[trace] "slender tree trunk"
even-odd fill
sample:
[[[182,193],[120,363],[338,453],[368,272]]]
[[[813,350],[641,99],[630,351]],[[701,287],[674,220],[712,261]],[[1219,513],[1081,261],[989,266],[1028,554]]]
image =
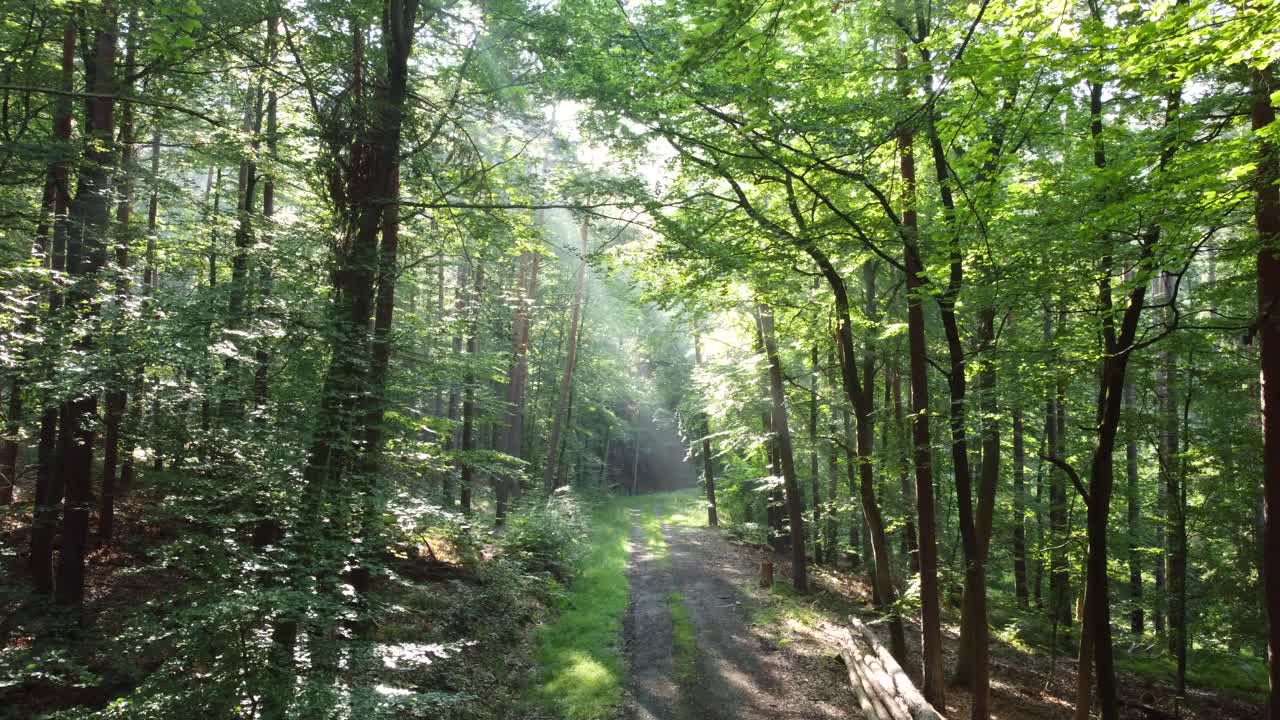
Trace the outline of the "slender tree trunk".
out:
[[[1165,486],[1165,517],[1166,576],[1168,583],[1168,647],[1177,664],[1175,688],[1179,704],[1185,699],[1186,643],[1185,583],[1186,571],[1185,519],[1181,502],[1182,495],[1179,452],[1179,405],[1177,385],[1177,353],[1166,344],[1163,353],[1161,375],[1159,384],[1162,424],[1159,447],[1160,470]],[[1170,305],[1166,310],[1167,320],[1170,324],[1176,321],[1174,307],[1176,278],[1166,272],[1161,278],[1163,300]]]
[[[160,133],[158,127],[154,127],[151,140],[150,156],[151,176],[151,188],[148,209],[142,292],[144,310],[150,310],[150,304],[154,296],[156,277],[156,239],[158,227],[160,149]],[[144,366],[140,362],[134,367],[129,396],[130,402],[123,435],[128,444],[123,455],[119,484],[121,490],[126,492],[133,486],[136,472],[134,452],[138,430],[141,425],[143,412],[142,397],[145,386]]]
[[[1025,526],[1026,511],[1025,463],[1024,428],[1021,406],[1016,404],[1012,412],[1012,435],[1014,510],[1013,543],[1015,594],[1019,607],[1026,609],[1029,604],[1027,569],[1027,546]]]
[[[123,320],[122,316],[115,321],[109,342],[111,386],[105,393],[102,490],[99,506],[99,536],[105,543],[111,540],[114,527],[114,505],[120,461],[121,431],[127,400],[125,375],[119,356],[122,342]],[[121,316],[129,294],[128,268],[129,264],[130,222],[133,200],[134,108],[131,102],[122,102],[120,113],[120,146],[115,248],[116,300]],[[136,10],[130,13],[123,71],[126,78],[131,78],[135,72],[138,14]],[[131,81],[126,80],[123,94],[132,95]]]
[[[718,520],[714,471],[714,465],[708,415],[704,410],[700,415],[701,449],[704,485],[707,502],[707,520],[709,526],[714,527],[718,525]],[[703,362],[699,335],[694,334],[695,365],[701,366]]]
[[[464,382],[462,413],[463,411],[461,479],[460,497],[462,513],[469,515],[472,510],[472,497],[474,481],[474,469],[469,455],[476,449],[475,428],[475,393],[476,379],[474,367],[477,361],[478,345],[478,316],[483,286],[484,265],[480,262],[476,267],[473,294],[468,311],[469,316],[466,344],[467,358],[467,370]]]
[[[781,364],[777,348],[772,310],[762,302],[757,308],[757,314],[769,369],[770,391],[772,406],[772,422],[779,460],[782,470],[786,506],[790,528],[790,546],[792,557],[792,581],[796,591],[803,593],[808,591],[807,567],[803,505],[794,460],[786,406],[785,388]]]
[[[821,564],[824,558],[821,534],[822,524],[822,507],[818,455],[818,400],[817,387],[819,374],[818,363],[818,349],[815,344],[811,349],[810,400],[809,417],[809,434],[810,448],[809,452],[810,490],[813,513],[812,531],[813,556],[815,564]],[[815,288],[819,279],[815,278]]]
[[[1255,222],[1259,245],[1257,276],[1259,311],[1258,330],[1261,352],[1262,417],[1263,427],[1263,577],[1268,621],[1267,640],[1269,671],[1269,691],[1266,705],[1267,720],[1280,720],[1280,306],[1280,188],[1276,184],[1280,177],[1280,160],[1275,145],[1266,139],[1259,142],[1259,161],[1256,174]],[[1275,86],[1272,66],[1250,70],[1252,128],[1257,131],[1272,125],[1275,120],[1275,111],[1270,99]]]
[[[275,179],[274,162],[278,160],[278,96],[273,86],[266,94],[266,127],[265,136],[270,172],[264,173],[262,205],[263,237],[262,243],[269,249],[274,238],[275,190]],[[253,402],[255,420],[260,423],[267,422],[266,407],[269,395],[269,375],[272,357],[270,340],[262,339],[258,343],[255,353],[255,364]],[[259,315],[263,313],[273,291],[273,272],[269,254],[265,254],[260,268]],[[267,54],[269,61],[274,62],[277,55],[277,18],[273,15],[267,19]]]
[[[61,454],[56,450],[61,407],[52,400],[51,393],[45,393],[39,433],[37,474],[31,536],[30,566],[35,593],[52,596],[54,589],[53,545],[54,533],[59,523],[64,494]],[[66,271],[66,247],[69,234],[68,215],[70,200],[69,163],[64,159],[51,164],[50,173],[54,188],[53,235],[50,268],[56,274]],[[62,87],[69,92],[74,86],[75,56],[77,45],[77,30],[74,15],[69,14],[64,25],[61,72]],[[54,139],[69,155],[72,124],[72,105],[70,95],[58,98],[55,103]],[[63,301],[62,293],[54,288],[49,295],[48,321],[51,326],[59,325]],[[53,368],[48,368],[48,379],[52,380]]]
[[[1055,626],[1070,626],[1072,622],[1070,603],[1070,581],[1066,554],[1067,534],[1067,518],[1066,477],[1063,471],[1055,466],[1050,469],[1049,496],[1049,533],[1050,557],[1049,570],[1050,618]],[[1065,410],[1062,405],[1063,393],[1060,379],[1054,395],[1047,400],[1045,421],[1048,451],[1051,456],[1061,459],[1065,454],[1064,440],[1061,431],[1065,424]],[[1047,344],[1054,342],[1055,331],[1052,311],[1045,308],[1044,335]],[[1061,335],[1064,329],[1058,326],[1055,333]]]
[[[558,452],[562,430],[565,423],[576,364],[578,345],[578,336],[581,319],[583,299],[585,294],[589,233],[589,220],[585,218],[581,221],[580,230],[582,262],[577,273],[576,286],[571,315],[564,372],[560,387],[559,398],[553,420],[549,444],[547,464],[544,470],[544,483],[547,494],[552,493],[561,483]]]
[[[910,351],[914,456],[919,524],[919,552],[923,680],[923,696],[935,707],[945,707],[945,694],[940,622],[940,595],[938,583],[933,474],[932,466],[924,316],[923,311],[923,266],[917,245],[916,178],[913,148],[914,138],[910,124],[904,122],[899,128],[897,140],[903,189],[902,231],[908,300],[908,336]],[[905,49],[899,48],[897,56],[899,69],[906,69],[907,63]]]
[[[1129,575],[1130,617],[1130,633],[1140,637],[1144,631],[1143,591],[1140,554],[1138,548],[1141,535],[1141,522],[1135,394],[1132,382],[1126,382],[1123,400],[1124,405],[1126,450],[1127,554]]]

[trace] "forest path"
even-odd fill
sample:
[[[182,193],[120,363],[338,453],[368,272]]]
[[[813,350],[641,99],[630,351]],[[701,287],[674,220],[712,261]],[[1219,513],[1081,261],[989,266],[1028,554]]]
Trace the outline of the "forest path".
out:
[[[717,530],[667,525],[654,516],[635,512],[628,570],[632,600],[623,626],[630,677],[624,711],[626,720],[726,719],[763,720],[819,720],[860,717],[848,681],[831,681],[833,674],[811,671],[826,651],[819,647],[781,640],[775,633],[776,619],[761,621],[767,607],[762,592],[755,589],[759,559],[755,552],[730,544]]]

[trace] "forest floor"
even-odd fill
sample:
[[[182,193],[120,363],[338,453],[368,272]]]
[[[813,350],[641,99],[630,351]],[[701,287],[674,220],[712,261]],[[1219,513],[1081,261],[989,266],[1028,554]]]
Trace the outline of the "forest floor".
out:
[[[810,568],[816,591],[806,595],[794,594],[788,583],[789,563],[782,555],[772,558],[779,572],[772,589],[759,589],[761,550],[706,526],[697,497],[687,492],[655,496],[647,503],[631,503],[632,523],[627,573],[631,594],[623,631],[627,676],[622,715],[627,720],[670,720],[736,718],[751,720],[820,720],[861,717],[838,651],[836,631],[852,613],[871,623],[869,588],[859,573],[827,568]],[[1053,654],[994,641],[992,660],[992,717],[997,720],[1066,719],[1074,716],[1075,654]],[[1122,718],[1173,718],[1173,687],[1151,676],[1121,673]],[[1226,692],[1192,689],[1180,717],[1201,720],[1245,720],[1262,716],[1259,705]],[[946,717],[967,718],[970,696],[963,688],[948,687]],[[958,628],[949,623],[944,629],[946,665],[954,666],[958,644]],[[908,622],[908,651],[918,656],[919,627]],[[907,670],[919,684],[918,670],[908,664]]]

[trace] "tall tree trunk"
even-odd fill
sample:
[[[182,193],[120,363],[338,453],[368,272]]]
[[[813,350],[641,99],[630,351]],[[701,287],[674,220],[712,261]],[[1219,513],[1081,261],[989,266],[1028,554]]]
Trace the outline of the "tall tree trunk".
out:
[[[30,567],[35,593],[52,596],[54,589],[53,542],[64,496],[61,455],[56,451],[60,408],[51,398],[52,393],[46,392],[44,396],[38,443],[38,462],[31,535]],[[66,247],[69,233],[68,216],[70,201],[69,161],[59,160],[51,165],[50,174],[54,188],[53,239],[49,268],[56,274],[66,271]],[[69,92],[73,89],[77,30],[73,13],[68,15],[64,27],[61,64],[62,87]],[[72,106],[70,94],[56,99],[53,135],[68,157],[72,126]],[[49,292],[48,320],[51,325],[59,324],[63,302],[62,293],[56,288]],[[47,368],[48,379],[52,380],[52,368]]]
[[[899,475],[900,490],[904,511],[904,526],[902,540],[902,551],[909,559],[908,566],[912,575],[919,574],[918,536],[913,508],[917,505],[914,489],[910,477],[911,453],[908,449],[902,458],[904,464]],[[892,398],[894,413],[894,427],[900,434],[905,430],[902,396],[901,372],[896,358],[892,370]]]
[[[266,127],[265,136],[270,172],[264,173],[263,182],[262,212],[263,226],[263,244],[269,248],[274,238],[275,192],[275,175],[274,164],[278,159],[278,97],[274,86],[267,91],[266,106]],[[272,358],[270,340],[260,339],[255,352],[255,363],[253,400],[255,420],[260,423],[266,423],[266,408],[269,392],[269,374]],[[273,272],[269,256],[260,266],[259,309],[260,315],[271,296],[273,288]],[[267,56],[270,62],[274,62],[277,54],[277,18],[273,15],[267,19]]]
[[[111,540],[114,528],[114,505],[120,461],[121,430],[127,402],[126,382],[120,358],[123,328],[123,315],[129,292],[129,246],[131,239],[130,220],[133,200],[134,108],[131,102],[122,102],[120,112],[119,155],[115,246],[116,298],[119,315],[111,331],[109,347],[111,383],[105,394],[102,491],[99,506],[99,534],[104,543]],[[137,44],[138,14],[135,9],[129,16],[125,58],[123,69],[125,80],[124,94],[131,96]]]
[[[707,521],[709,526],[714,527],[718,525],[715,478],[708,414],[703,410],[700,414],[701,449],[703,472],[704,487],[707,503]],[[694,334],[695,365],[701,366],[703,362],[699,335]]]
[[[923,693],[926,700],[935,707],[946,707],[940,623],[940,597],[938,581],[933,475],[928,414],[929,408],[923,300],[923,264],[919,255],[916,201],[916,177],[913,148],[914,134],[910,124],[902,123],[896,135],[903,189],[902,232],[906,273],[909,353],[911,373],[914,458],[919,525],[919,547],[923,684]],[[907,68],[906,49],[899,47],[897,54],[898,68]]]
[[[148,208],[142,291],[144,310],[150,310],[150,304],[154,296],[156,280],[156,263],[158,224],[160,154],[161,137],[158,126],[154,122],[150,148],[150,181],[151,189]],[[128,444],[124,453],[120,473],[119,486],[122,491],[127,491],[133,486],[136,470],[134,451],[136,439],[143,415],[142,398],[145,383],[144,368],[141,362],[134,367],[129,395],[130,401],[123,435]]]
[[[876,498],[873,471],[874,426],[873,357],[869,344],[863,361],[861,378],[853,341],[850,300],[845,282],[828,256],[810,241],[802,247],[819,268],[832,291],[835,303],[837,356],[841,373],[841,380],[848,403],[853,407],[856,420],[856,443],[858,482],[856,491],[851,481],[851,490],[859,497],[875,563],[873,585],[880,610],[890,615],[891,653],[905,661],[906,655],[905,634],[900,617],[893,608],[896,601],[896,592],[892,583],[891,561],[880,506]],[[877,315],[875,293],[875,268],[871,262],[863,266],[867,313],[870,318]]]
[[[1126,382],[1123,396],[1126,447],[1127,555],[1129,575],[1130,633],[1140,637],[1144,631],[1143,589],[1141,567],[1141,558],[1138,548],[1141,535],[1141,521],[1135,391],[1132,382]]]
[[[1026,609],[1029,603],[1027,568],[1027,546],[1025,524],[1026,516],[1025,454],[1023,416],[1020,403],[1013,408],[1012,415],[1013,484],[1014,498],[1013,554],[1014,566],[1015,596],[1020,607]]]
[[[246,91],[242,128],[243,132],[251,138],[250,146],[240,162],[237,179],[236,227],[231,266],[231,276],[228,291],[228,305],[224,341],[238,347],[236,352],[227,354],[224,358],[220,413],[224,423],[240,419],[244,406],[239,375],[238,344],[235,334],[242,331],[247,321],[245,310],[249,293],[249,254],[254,242],[254,206],[259,178],[256,159],[259,146],[264,97],[263,86],[260,80]]]
[[[1066,477],[1062,469],[1055,466],[1049,470],[1049,535],[1050,553],[1049,572],[1050,618],[1055,626],[1070,626],[1072,622],[1070,595],[1070,579],[1065,547],[1067,542],[1067,512]],[[1061,431],[1065,424],[1065,409],[1062,404],[1062,382],[1059,378],[1054,394],[1046,402],[1046,442],[1049,454],[1059,460],[1065,456],[1065,440]],[[1065,329],[1060,325],[1055,329],[1052,311],[1046,306],[1044,320],[1044,337],[1047,344],[1055,342],[1055,333],[1060,336]]]
[[[540,259],[539,253],[525,253],[520,258],[516,292],[517,305],[513,322],[512,356],[509,364],[508,377],[505,392],[506,407],[501,439],[502,452],[520,459],[523,455],[523,426],[525,410],[525,390],[528,372],[528,353],[531,309],[536,300],[537,276]],[[500,479],[496,486],[496,501],[495,524],[502,525],[505,519],[508,499],[520,491],[519,483],[514,479]]]
[[[1259,160],[1256,172],[1255,222],[1259,245],[1257,280],[1259,311],[1258,331],[1261,351],[1262,416],[1264,449],[1263,462],[1263,577],[1268,621],[1267,642],[1269,669],[1269,689],[1267,703],[1267,720],[1280,720],[1280,308],[1280,186],[1280,157],[1273,142],[1259,140]],[[1257,131],[1272,125],[1275,120],[1275,109],[1271,103],[1271,94],[1275,89],[1273,66],[1250,70],[1252,128]]]
[[[810,395],[809,422],[809,439],[810,443],[809,462],[811,501],[813,509],[812,538],[814,563],[819,564],[823,562],[823,547],[821,535],[822,523],[822,507],[818,455],[818,400],[817,387],[819,374],[818,361],[818,349],[815,344],[811,349]],[[815,289],[819,281],[815,277]]]
[[[796,591],[803,593],[808,591],[808,587],[803,506],[794,460],[786,406],[785,388],[781,364],[777,348],[772,310],[761,302],[757,307],[757,315],[769,368],[770,394],[772,409],[772,422],[779,460],[782,470],[786,506],[790,528],[790,546],[792,557],[792,581]]]
[[[460,503],[462,512],[468,516],[472,510],[472,498],[474,479],[474,468],[469,455],[476,449],[475,428],[475,393],[476,379],[474,367],[477,360],[478,346],[478,318],[483,282],[484,267],[482,262],[476,265],[473,293],[468,311],[469,317],[466,343],[467,359],[467,369],[464,381],[462,444]]]
[[[87,129],[88,147],[78,181],[76,195],[69,212],[70,231],[67,244],[67,270],[74,282],[67,294],[67,306],[83,322],[92,322],[97,310],[93,300],[93,280],[105,263],[116,158],[114,127],[114,81],[117,39],[117,20],[114,6],[109,0],[102,5],[96,29],[91,57],[87,57],[93,97],[87,101]],[[96,437],[94,423],[98,410],[98,393],[81,389],[64,404],[59,438],[66,495],[62,533],[63,544],[54,596],[59,604],[79,612],[83,599],[92,486],[93,460]],[[78,351],[91,353],[95,345],[93,333],[88,331],[76,342]]]
[[[1186,569],[1185,522],[1181,504],[1182,493],[1179,466],[1179,405],[1177,385],[1177,354],[1167,343],[1162,352],[1162,365],[1158,387],[1162,424],[1159,445],[1159,464],[1165,490],[1165,536],[1169,634],[1167,638],[1169,651],[1176,659],[1175,689],[1179,704],[1185,697],[1186,641],[1185,584]],[[1166,303],[1166,323],[1176,322],[1175,297],[1176,277],[1165,272],[1160,279],[1162,300]]]
[[[351,96],[369,110],[350,139],[350,145],[330,147],[328,152],[350,155],[351,163],[328,167],[331,195],[344,237],[338,252],[329,340],[331,355],[323,385],[313,438],[305,459],[299,527],[293,537],[290,576],[297,583],[313,575],[315,592],[331,601],[319,606],[287,609],[276,618],[272,632],[271,669],[276,686],[291,685],[298,625],[305,617],[313,646],[309,648],[318,686],[331,683],[339,668],[332,642],[339,569],[349,561],[356,531],[345,523],[353,504],[364,506],[365,521],[370,523],[369,498],[377,472],[379,432],[381,406],[384,377],[377,376],[379,362],[385,364],[393,298],[398,219],[388,219],[388,213],[398,213],[398,204],[387,201],[398,197],[400,150],[408,72],[419,0],[383,0],[382,37],[386,74],[368,97],[364,82],[363,29],[352,22],[353,47]],[[344,483],[344,471],[352,464],[360,470],[354,483]],[[363,541],[357,554],[377,555],[381,549]],[[281,707],[271,707],[263,714],[273,718],[285,714]],[[345,123],[351,118],[329,117],[328,123]],[[370,525],[363,526],[358,533],[367,537]]]
[[[584,217],[580,226],[581,251],[582,261],[577,274],[575,292],[572,308],[564,371],[560,387],[559,398],[554,415],[549,444],[547,464],[544,470],[544,484],[547,494],[553,493],[561,484],[558,452],[561,434],[567,413],[576,365],[578,345],[578,336],[586,285],[589,233],[589,219]]]

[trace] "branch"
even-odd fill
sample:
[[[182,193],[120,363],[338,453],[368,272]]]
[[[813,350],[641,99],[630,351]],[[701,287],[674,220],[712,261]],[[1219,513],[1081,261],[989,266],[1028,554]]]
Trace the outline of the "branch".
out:
[[[216,127],[227,127],[223,122],[203,112],[173,103],[152,98],[146,98],[108,93],[82,92],[51,88],[32,87],[6,84],[0,84],[0,90],[19,92],[41,93],[50,95],[71,97],[81,99],[110,99],[140,105],[168,109],[194,117]]]
[[[1082,481],[1078,473],[1071,465],[1051,454],[1045,454],[1041,453],[1040,457],[1061,469],[1068,475],[1079,494],[1088,506],[1091,502],[1091,498]]]

